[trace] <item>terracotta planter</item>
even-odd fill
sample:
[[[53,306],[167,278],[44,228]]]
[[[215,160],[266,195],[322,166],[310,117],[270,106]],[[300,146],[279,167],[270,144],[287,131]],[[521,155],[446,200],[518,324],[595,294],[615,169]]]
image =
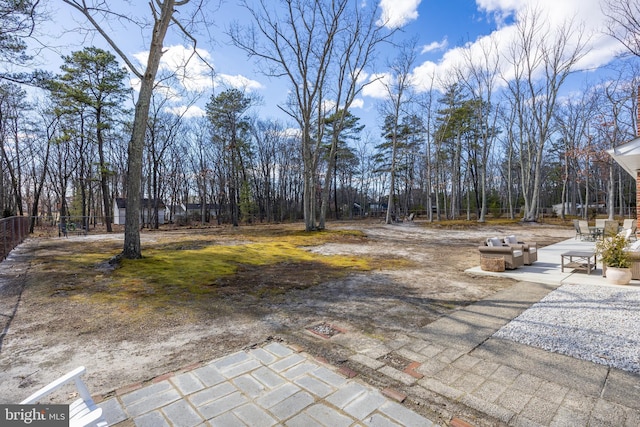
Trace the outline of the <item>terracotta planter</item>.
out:
[[[632,277],[631,268],[625,268],[609,267],[608,265],[606,272],[606,281],[611,284],[622,285],[630,284],[629,283]]]

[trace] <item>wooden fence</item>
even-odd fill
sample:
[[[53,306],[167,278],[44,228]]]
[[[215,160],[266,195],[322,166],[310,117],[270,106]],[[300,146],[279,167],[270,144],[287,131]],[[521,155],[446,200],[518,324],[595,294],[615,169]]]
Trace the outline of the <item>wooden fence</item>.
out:
[[[6,218],[0,219],[0,260],[4,259],[8,256],[9,252],[24,240],[29,233],[29,217],[24,216],[22,217],[15,216]]]

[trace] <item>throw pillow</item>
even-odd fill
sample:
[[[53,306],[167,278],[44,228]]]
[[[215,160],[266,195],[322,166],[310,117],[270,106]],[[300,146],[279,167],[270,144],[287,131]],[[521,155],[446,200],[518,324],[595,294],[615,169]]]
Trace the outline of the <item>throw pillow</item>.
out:
[[[503,246],[502,245],[502,243],[500,239],[496,237],[492,238],[489,238],[487,242],[488,246],[497,247]]]

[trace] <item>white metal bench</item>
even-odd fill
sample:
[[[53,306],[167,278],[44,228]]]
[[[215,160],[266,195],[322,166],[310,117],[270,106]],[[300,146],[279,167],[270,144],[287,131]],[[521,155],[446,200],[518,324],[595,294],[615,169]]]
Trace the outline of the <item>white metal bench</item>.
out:
[[[54,381],[31,395],[19,404],[34,404],[38,402],[43,398],[57,390],[66,384],[74,381],[80,398],[76,400],[69,405],[69,411],[70,427],[90,426],[103,427],[109,426],[102,414],[102,409],[95,404],[88,389],[80,377],[86,372],[85,367],[81,366]]]

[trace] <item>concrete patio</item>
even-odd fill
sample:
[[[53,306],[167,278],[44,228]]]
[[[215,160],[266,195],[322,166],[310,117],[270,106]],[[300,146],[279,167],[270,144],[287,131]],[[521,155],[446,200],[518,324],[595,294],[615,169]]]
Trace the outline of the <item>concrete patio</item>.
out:
[[[538,249],[538,260],[531,265],[526,265],[513,270],[507,270],[503,272],[494,272],[484,271],[478,266],[466,270],[466,273],[511,278],[520,281],[525,281],[558,286],[565,284],[590,284],[609,285],[602,275],[602,266],[599,259],[596,264],[596,269],[589,274],[584,271],[576,271],[565,268],[565,272],[561,272],[561,254],[570,251],[594,251],[595,242],[576,239],[569,239],[564,241]],[[640,280],[632,280],[630,285],[640,287]]]
[[[353,426],[432,426],[432,422],[397,402],[397,392],[380,391],[323,364],[308,355],[282,344],[275,342],[262,347],[234,353],[206,364],[158,378],[147,384],[133,384],[119,391],[117,397],[107,399],[99,403],[109,425],[148,427],[237,426]]]

